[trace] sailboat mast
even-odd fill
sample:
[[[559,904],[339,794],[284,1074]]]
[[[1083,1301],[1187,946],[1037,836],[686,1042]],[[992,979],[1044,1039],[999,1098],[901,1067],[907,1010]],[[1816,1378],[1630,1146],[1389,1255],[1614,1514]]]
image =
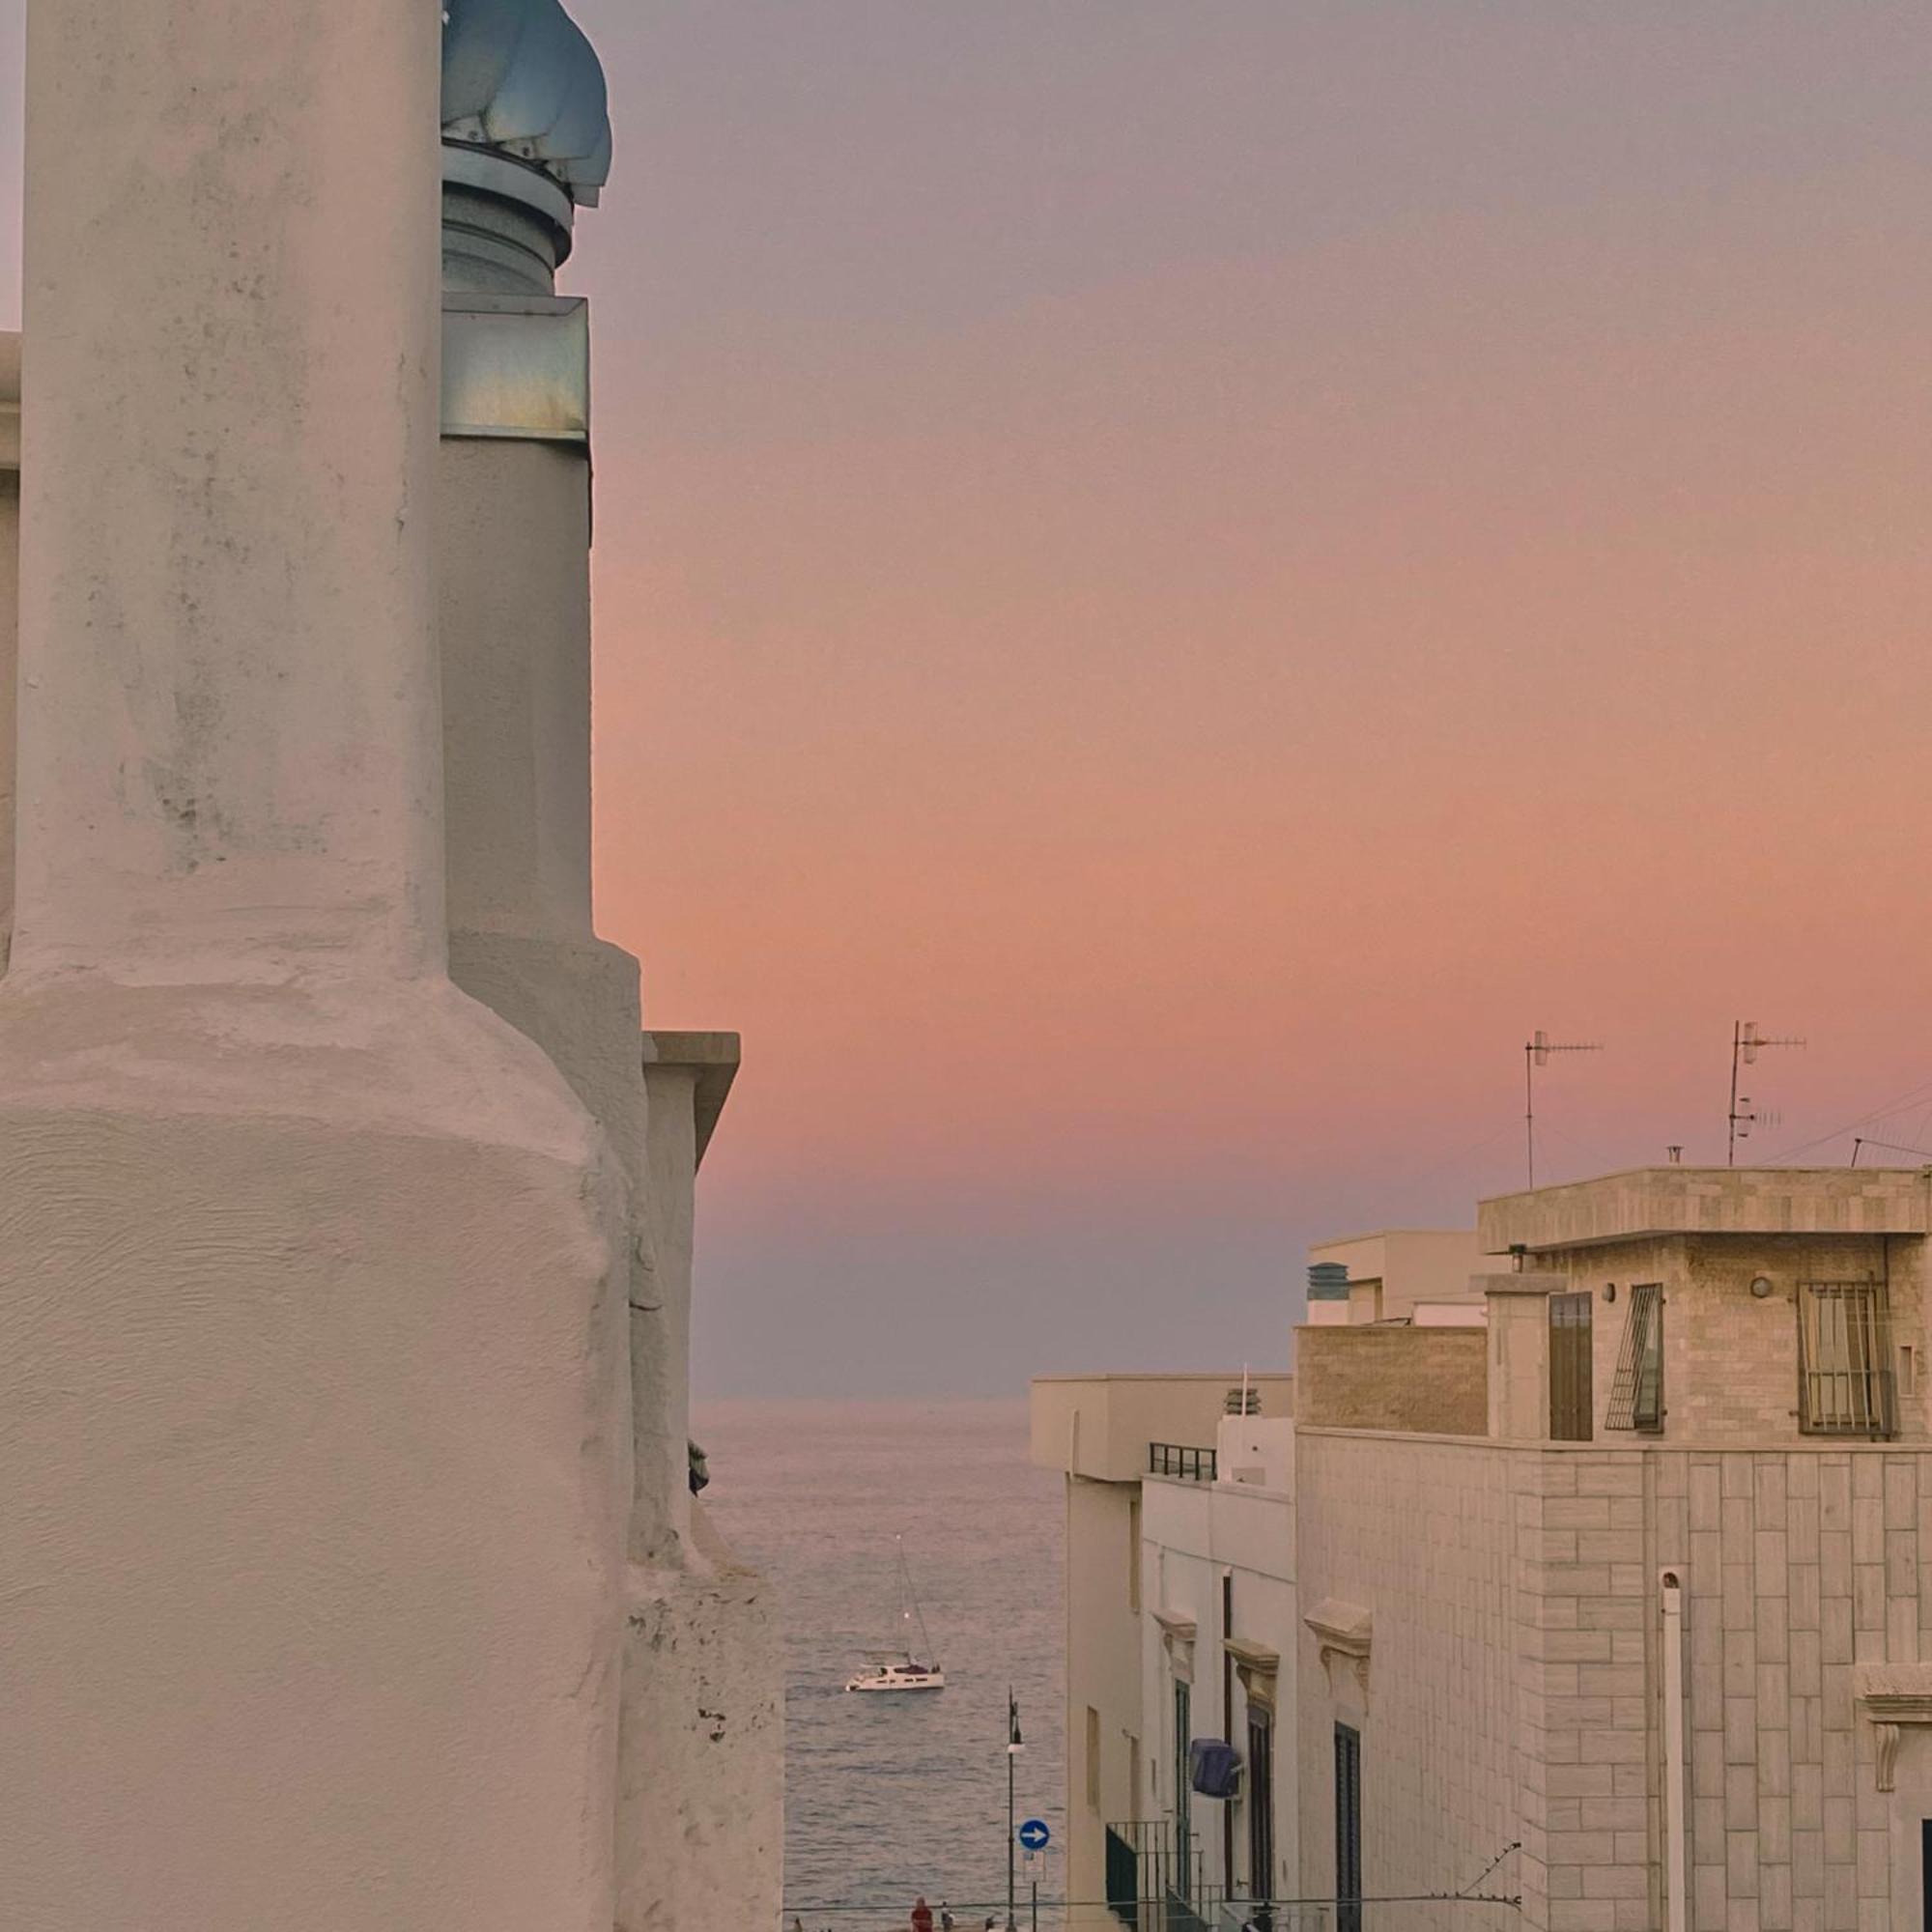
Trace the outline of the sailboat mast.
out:
[[[920,1641],[917,1657],[919,1661],[930,1666],[936,1664],[921,1605],[912,1582],[909,1566],[906,1560],[902,1535],[896,1539],[902,1604],[902,1622],[909,1619],[917,1624]]]

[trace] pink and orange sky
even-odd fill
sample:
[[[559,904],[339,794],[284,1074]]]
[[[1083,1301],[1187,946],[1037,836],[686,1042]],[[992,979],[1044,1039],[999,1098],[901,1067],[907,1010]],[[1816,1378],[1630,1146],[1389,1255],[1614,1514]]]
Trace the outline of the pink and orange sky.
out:
[[[1017,1392],[1031,1371],[1281,1362],[1309,1238],[1378,1225],[1466,1222],[1475,1196],[1520,1184],[1521,1042],[1533,1027],[1606,1045],[1546,1075],[1540,1164],[1552,1179],[1663,1155],[1722,1160],[1730,1025],[1747,1016],[1811,1043],[1763,1063],[1753,1091],[1784,1119],[1751,1149],[1847,1159],[1853,1132],[1932,1148],[1932,916],[1924,884],[1932,555],[1932,44],[1921,7],[1882,0],[575,0],[611,72],[619,160],[565,283],[593,297],[597,344],[599,878],[604,930],[643,955],[656,1024],[741,1028],[747,1065],[705,1172],[698,1376],[713,1393]],[[17,100],[0,95],[0,323],[16,315]],[[19,0],[0,0],[0,59],[17,83]]]

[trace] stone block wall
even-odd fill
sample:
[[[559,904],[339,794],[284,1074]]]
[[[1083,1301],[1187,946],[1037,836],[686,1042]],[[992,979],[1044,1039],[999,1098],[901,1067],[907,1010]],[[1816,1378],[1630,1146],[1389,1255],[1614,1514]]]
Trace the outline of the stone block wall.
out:
[[[1646,1932],[1663,1922],[1663,1695],[1660,1572],[1672,1567],[1684,1577],[1690,1925],[1705,1932],[1874,1932],[1900,1923],[1918,1886],[1916,1806],[1879,1789],[1874,1730],[1854,1698],[1853,1666],[1932,1657],[1932,1453],[1860,1444],[1675,1449],[1665,1444],[1531,1448],[1308,1430],[1299,1431],[1298,1561],[1303,1604],[1330,1598],[1362,1605],[1375,1619],[1366,1690],[1308,1637],[1301,1652],[1303,1891],[1333,1886],[1331,1727],[1338,1717],[1362,1725],[1365,1864],[1372,1890],[1455,1889],[1512,1838],[1523,1849],[1497,1870],[1497,1889],[1521,1891],[1526,1932]],[[1901,1776],[1932,1776],[1932,1740],[1907,1735]]]
[[[1315,1634],[1304,1628],[1297,1642],[1299,1800],[1302,1894],[1331,1896],[1335,1885],[1333,1744],[1337,1720],[1358,1727],[1363,1739],[1364,1883],[1372,1896],[1456,1890],[1466,1886],[1511,1842],[1527,1838],[1527,1809],[1539,1801],[1533,1735],[1541,1715],[1527,1694],[1523,1660],[1537,1649],[1532,1600],[1523,1587],[1518,1491],[1534,1473],[1534,1458],[1480,1443],[1331,1433],[1301,1425],[1297,1429],[1297,1586],[1302,1608],[1336,1600],[1369,1607],[1376,1622],[1365,1685],[1351,1661],[1332,1655],[1324,1662]],[[1489,1889],[1525,1894],[1521,1918],[1507,1908],[1404,1907],[1404,1928],[1470,1932],[1546,1924],[1542,1846],[1503,1860]]]
[[[1426,1328],[1392,1326],[1303,1327],[1296,1331],[1296,1405],[1298,1418],[1312,1425],[1483,1436],[1488,1433],[1487,1337],[1482,1329]]]
[[[1853,1700],[1854,1663],[1917,1661],[1925,1651],[1932,1601],[1920,1591],[1921,1564],[1932,1564],[1932,1456],[1859,1446],[1773,1454],[1660,1453],[1654,1460],[1656,1551],[1689,1550],[1688,1705],[1693,1923],[1747,1932],[1846,1932],[1904,1924],[1905,1900],[1893,1900],[1890,1869],[1891,1798],[1878,1789],[1873,1730]]]

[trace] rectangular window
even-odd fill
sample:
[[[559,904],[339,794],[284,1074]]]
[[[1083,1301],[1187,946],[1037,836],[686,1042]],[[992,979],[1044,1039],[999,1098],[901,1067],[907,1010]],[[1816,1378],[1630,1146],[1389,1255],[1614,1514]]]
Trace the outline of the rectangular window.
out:
[[[1191,1779],[1189,1758],[1191,1740],[1191,1686],[1185,1682],[1174,1683],[1174,1746],[1175,1834],[1173,1885],[1177,1896],[1186,1903],[1192,1895]]]
[[[1085,1743],[1086,1750],[1085,1767],[1087,1805],[1097,1811],[1101,1802],[1101,1740],[1099,1712],[1089,1705],[1086,1709]]]
[[[1273,1732],[1272,1713],[1251,1702],[1247,1719],[1247,1763],[1243,1793],[1248,1824],[1248,1889],[1258,1912],[1266,1907],[1272,1896],[1274,1853]]]
[[[1799,1287],[1801,1428],[1811,1434],[1889,1437],[1897,1433],[1886,1292],[1882,1282],[1806,1282]]]
[[[1136,1492],[1129,1499],[1128,1512],[1129,1517],[1126,1582],[1128,1608],[1136,1613],[1141,1609],[1142,1509],[1140,1494]]]
[[[1360,1736],[1354,1728],[1338,1722],[1334,1733],[1335,1799],[1336,1932],[1362,1932],[1362,1877]]]
[[[1593,1435],[1592,1324],[1593,1296],[1587,1293],[1550,1295],[1548,1305],[1550,1438],[1556,1440],[1591,1440]]]
[[[1221,1684],[1219,1734],[1224,1740],[1232,1741],[1234,1737],[1233,1690],[1234,1685],[1234,1656],[1228,1645],[1234,1630],[1234,1577],[1232,1572],[1224,1572],[1221,1578]],[[1220,1877],[1223,1887],[1232,1890],[1236,1883],[1235,1833],[1236,1804],[1231,1801],[1220,1804],[1222,1833]]]
[[[1662,1293],[1660,1285],[1639,1285],[1631,1290],[1620,1354],[1605,1419],[1607,1428],[1660,1434],[1663,1423]]]

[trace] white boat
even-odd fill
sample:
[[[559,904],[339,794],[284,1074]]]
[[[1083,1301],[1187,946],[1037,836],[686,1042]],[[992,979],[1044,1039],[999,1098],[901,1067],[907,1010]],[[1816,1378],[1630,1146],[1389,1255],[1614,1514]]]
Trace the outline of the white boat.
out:
[[[934,1654],[907,1566],[901,1538],[897,1539],[897,1567],[900,1598],[899,1620],[905,1642],[902,1648],[864,1652],[867,1665],[847,1681],[847,1691],[875,1693],[941,1690],[947,1681]]]

